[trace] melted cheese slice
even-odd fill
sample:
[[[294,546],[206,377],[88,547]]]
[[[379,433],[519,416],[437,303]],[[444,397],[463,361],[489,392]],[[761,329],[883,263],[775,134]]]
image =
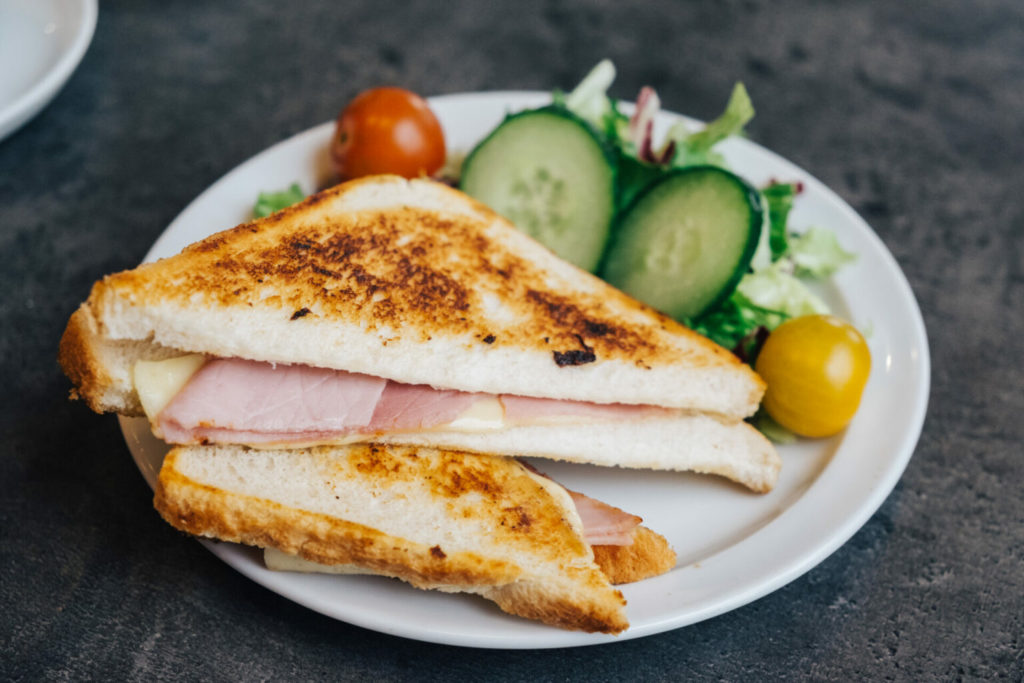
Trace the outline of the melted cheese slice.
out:
[[[152,421],[185,385],[195,372],[199,370],[206,361],[206,357],[200,354],[192,354],[158,361],[137,361],[133,370],[135,388],[147,417]]]
[[[450,423],[434,428],[448,431],[481,432],[504,429],[508,426],[505,414],[505,409],[498,397],[492,396],[477,401]]]
[[[341,575],[372,574],[377,573],[369,569],[352,564],[327,565],[310,561],[295,555],[288,554],[276,549],[277,548],[264,548],[264,562],[267,568],[274,571],[337,574]]]

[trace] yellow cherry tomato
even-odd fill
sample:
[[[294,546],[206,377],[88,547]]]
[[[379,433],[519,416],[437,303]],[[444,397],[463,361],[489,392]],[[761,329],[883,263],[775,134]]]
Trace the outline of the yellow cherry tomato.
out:
[[[770,334],[757,359],[755,368],[768,385],[762,406],[776,422],[797,434],[808,437],[821,437],[833,435],[843,429],[856,413],[870,371],[871,359],[867,344],[857,328],[836,317],[825,315],[810,315],[787,320]]]

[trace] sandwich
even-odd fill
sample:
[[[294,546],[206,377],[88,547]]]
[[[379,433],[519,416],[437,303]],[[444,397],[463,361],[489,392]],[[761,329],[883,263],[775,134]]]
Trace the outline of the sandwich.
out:
[[[268,217],[212,235],[169,258],[103,278],[71,318],[60,343],[59,361],[74,385],[72,393],[97,411],[147,417],[155,434],[171,444],[243,446],[274,450],[366,443],[434,448],[489,455],[540,457],[610,466],[701,472],[725,476],[758,492],[773,488],[781,463],[772,445],[744,420],[757,409],[765,383],[728,351],[560,259],[487,208],[454,189],[430,181],[378,176],[342,184]]]
[[[564,488],[515,459],[401,445],[353,444],[294,449],[248,449],[237,446],[174,447],[164,459],[155,494],[155,507],[170,524],[191,534],[263,547],[269,568],[340,573],[364,573],[394,577],[423,589],[474,593],[493,601],[506,612],[562,628],[616,634],[628,627],[623,596],[612,586],[669,571],[676,559],[664,538],[639,524],[639,518]]]

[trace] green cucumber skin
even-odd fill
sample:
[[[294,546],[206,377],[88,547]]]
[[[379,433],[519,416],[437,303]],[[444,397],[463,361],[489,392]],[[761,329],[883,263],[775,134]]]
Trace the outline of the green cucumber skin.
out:
[[[617,170],[618,174],[618,198],[617,202],[620,209],[620,216],[624,209],[631,205],[637,196],[654,182],[659,179],[667,172],[664,167],[640,160],[627,154],[622,154]]]
[[[480,176],[476,176],[476,162],[483,156],[483,152],[490,144],[505,144],[499,139],[508,129],[508,124],[530,117],[550,116],[573,124],[593,142],[601,162],[600,172],[606,176],[596,192],[597,198],[593,200],[604,203],[606,216],[601,225],[572,225],[570,231],[589,230],[595,232],[584,237],[590,244],[584,253],[566,253],[566,249],[541,235],[533,236],[562,258],[589,272],[595,272],[606,250],[617,214],[618,159],[618,151],[598,134],[589,123],[563,107],[556,105],[548,106],[509,114],[491,133],[473,148],[464,161],[459,185],[462,190],[487,204],[491,204],[486,196],[474,187]],[[491,205],[500,214],[503,207]],[[572,183],[576,178],[561,179]],[[544,164],[540,161],[537,165],[538,171]]]
[[[643,292],[631,291],[623,285],[623,280],[615,276],[615,260],[623,256],[618,252],[631,235],[626,234],[626,226],[635,210],[643,210],[643,205],[664,184],[673,182],[679,177],[694,174],[717,174],[742,190],[741,196],[748,208],[749,216],[746,227],[747,239],[729,277],[723,282],[718,293],[696,312],[684,312],[682,306],[665,306],[663,312],[685,323],[696,323],[706,314],[720,306],[733,292],[741,279],[746,274],[759,242],[765,210],[761,194],[744,179],[718,166],[702,165],[669,170],[640,190],[618,214],[608,246],[598,272],[603,279],[641,301],[654,305],[645,300]]]

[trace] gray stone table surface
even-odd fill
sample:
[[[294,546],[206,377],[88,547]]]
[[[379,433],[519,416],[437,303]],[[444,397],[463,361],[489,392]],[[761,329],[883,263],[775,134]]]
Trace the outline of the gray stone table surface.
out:
[[[0,436],[0,679],[209,679],[544,680],[980,679],[1024,677],[1024,476],[1021,471],[1024,417],[1024,6],[1017,0],[906,2],[719,1],[715,2],[602,1],[440,2],[143,2],[102,0],[96,36],[79,69],[48,109],[0,144]],[[112,416],[100,417],[67,400],[68,384],[55,363],[56,344],[68,316],[100,275],[134,265],[189,200],[237,164],[277,141],[335,116],[341,105],[364,87],[393,82],[426,94],[481,90],[568,87],[605,55],[620,67],[613,94],[630,98],[643,83],[656,86],[666,107],[705,119],[717,113],[734,81],[744,80],[760,113],[748,128],[752,138],[804,167],[834,189],[869,221],[902,266],[924,312],[933,358],[932,393],[923,435],[905,474],[881,508],[851,540],[809,573],[750,605],[687,628],[603,647],[547,651],[487,651],[418,643],[372,632],[321,616],[252,583],[159,519]]]

